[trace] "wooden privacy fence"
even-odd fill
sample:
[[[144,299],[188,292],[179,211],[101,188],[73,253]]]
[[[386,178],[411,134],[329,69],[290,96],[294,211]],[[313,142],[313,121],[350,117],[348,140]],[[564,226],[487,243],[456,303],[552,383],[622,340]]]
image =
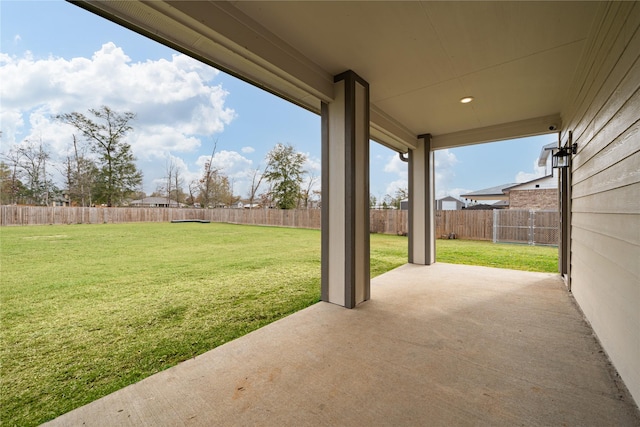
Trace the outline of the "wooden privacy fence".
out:
[[[211,209],[177,208],[108,208],[10,206],[0,206],[0,226],[25,225],[125,223],[130,222],[168,222],[174,220],[206,220],[214,222],[320,229],[321,225],[321,209],[297,210],[255,209]],[[451,238],[477,240],[492,240],[494,236],[494,210],[464,210],[450,211],[435,211],[436,238]],[[403,235],[408,233],[408,211],[392,210],[370,210],[370,232],[377,233]],[[538,211],[535,215],[538,232],[544,228],[552,236],[545,240],[537,234],[538,243],[557,244],[557,231],[550,231],[552,227],[558,227],[559,219],[557,212]],[[518,214],[513,211],[500,211],[515,213],[504,216],[505,220],[499,224],[506,227],[511,226],[518,228],[521,224],[514,222],[521,217],[530,218],[530,213]],[[521,241],[517,236],[509,241],[520,241],[529,243],[529,235],[525,233]]]
[[[143,222],[168,222],[174,220],[207,220],[213,222],[226,222],[231,223],[320,229],[321,223],[320,209],[297,210],[257,209],[253,210],[243,209],[207,209],[185,208],[134,208],[120,207],[116,208],[98,207],[43,207],[2,205],[0,209],[0,226],[25,225],[69,224],[93,224]]]

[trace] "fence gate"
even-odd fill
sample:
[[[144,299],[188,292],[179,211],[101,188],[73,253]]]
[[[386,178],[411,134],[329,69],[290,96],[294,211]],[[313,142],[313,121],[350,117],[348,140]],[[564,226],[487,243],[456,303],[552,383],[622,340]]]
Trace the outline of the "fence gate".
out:
[[[526,243],[530,245],[558,245],[559,239],[559,213],[555,211],[511,210],[494,209],[493,212],[493,243]]]

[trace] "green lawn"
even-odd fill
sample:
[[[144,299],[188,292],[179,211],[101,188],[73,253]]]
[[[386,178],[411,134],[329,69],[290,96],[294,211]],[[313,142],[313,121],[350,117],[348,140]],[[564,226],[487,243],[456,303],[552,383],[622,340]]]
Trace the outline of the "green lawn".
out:
[[[503,268],[527,271],[558,273],[558,247],[540,246],[533,246],[517,244],[493,244],[492,242],[463,240],[436,240],[436,260],[441,262]]]
[[[36,425],[72,409],[217,346],[318,301],[320,290],[320,232],[313,230],[189,223],[180,224],[139,223],[135,224],[13,227],[0,229],[1,308],[0,349],[0,417],[2,425]],[[438,260],[446,262],[470,262],[473,252],[480,255],[485,266],[507,261],[507,268],[523,268],[523,261],[515,253],[529,253],[533,264],[525,269],[556,271],[556,249],[457,241],[438,241]],[[407,258],[407,237],[371,235],[371,269],[373,277],[405,263]]]

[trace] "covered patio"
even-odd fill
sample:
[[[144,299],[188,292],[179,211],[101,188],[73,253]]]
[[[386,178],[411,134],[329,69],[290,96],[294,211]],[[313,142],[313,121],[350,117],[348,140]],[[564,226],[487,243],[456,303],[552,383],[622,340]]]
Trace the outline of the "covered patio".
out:
[[[606,360],[607,355],[637,402],[640,396],[640,226],[640,2],[489,2],[375,1],[368,2],[80,1],[73,3],[321,115],[322,156],[322,303],[71,414],[60,423],[73,423],[92,412],[94,421],[112,424],[119,419],[138,424],[287,424],[306,423],[365,424],[505,424],[638,425],[638,418]],[[561,235],[558,277],[435,264],[435,150],[553,132],[568,161],[559,172]],[[408,164],[409,202],[409,265],[373,281],[369,277],[369,175],[369,141],[374,141],[397,151]],[[604,348],[599,347],[578,306]]]
[[[47,426],[83,426],[274,425],[285,426],[328,425],[360,426],[364,425],[497,426],[527,425],[640,426],[640,413],[558,275],[439,263],[432,266],[406,265],[372,280],[372,299],[352,311],[324,301],[53,420]]]

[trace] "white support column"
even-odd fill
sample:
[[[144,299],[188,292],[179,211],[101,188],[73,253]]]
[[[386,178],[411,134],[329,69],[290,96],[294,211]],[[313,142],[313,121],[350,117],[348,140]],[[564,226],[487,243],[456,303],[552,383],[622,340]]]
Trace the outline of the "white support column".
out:
[[[435,219],[434,202],[435,196],[434,153],[431,149],[431,134],[417,136],[421,140],[417,149],[409,151],[409,210],[408,214],[409,228],[409,263],[427,265],[435,263]]]
[[[351,308],[370,298],[369,243],[369,84],[351,70],[334,77],[335,92],[334,101],[322,105],[322,283],[321,300]]]

